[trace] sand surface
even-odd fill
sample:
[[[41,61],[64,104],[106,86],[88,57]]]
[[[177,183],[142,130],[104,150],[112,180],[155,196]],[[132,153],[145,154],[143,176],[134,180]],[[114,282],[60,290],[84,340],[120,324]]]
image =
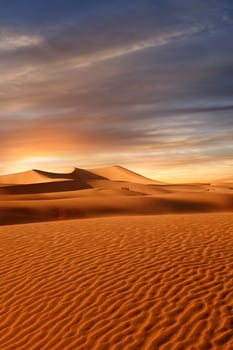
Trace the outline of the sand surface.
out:
[[[0,350],[177,350],[233,349],[233,183],[217,183],[167,184],[148,179],[120,166],[98,169],[85,169],[75,168],[69,173],[54,173],[38,170],[0,176]]]
[[[0,227],[0,350],[7,350],[69,350],[158,350],[200,350],[212,349],[233,350],[233,217],[231,213],[204,214],[133,216],[86,219],[4,226]]]
[[[153,180],[145,177],[132,171],[118,165],[119,166],[112,166],[103,168],[91,169],[89,171],[97,175],[105,178],[109,180],[118,181],[125,181],[143,184],[151,184],[162,183],[159,181]]]
[[[32,170],[25,172],[0,176],[0,225],[4,225],[65,219],[114,216],[119,215],[141,215],[180,213],[223,212],[233,212],[233,188],[228,184],[169,184],[160,183],[146,178],[120,166],[114,166],[106,168],[86,170],[86,169],[75,168],[69,173],[54,173],[38,170]]]

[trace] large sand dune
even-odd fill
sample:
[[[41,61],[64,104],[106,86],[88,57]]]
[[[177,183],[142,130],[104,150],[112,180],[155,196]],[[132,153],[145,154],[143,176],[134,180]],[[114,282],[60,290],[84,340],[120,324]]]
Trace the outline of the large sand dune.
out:
[[[10,174],[0,176],[0,185],[16,185],[35,184],[60,181],[84,181],[90,179],[100,179],[104,177],[102,177],[83,169],[73,168],[72,172],[64,173],[56,173],[50,172],[34,169],[28,171]]]
[[[161,183],[158,181],[152,180],[134,172],[120,166],[112,166],[110,167],[101,168],[95,169],[89,169],[89,170],[78,168],[73,168],[72,172],[64,173],[54,173],[35,169],[23,172],[16,173],[12,174],[2,175],[0,177],[0,184],[11,185],[33,184],[40,183],[56,181],[72,180],[80,181],[78,180],[86,181],[92,179],[104,179],[122,181],[127,181],[137,183],[148,184],[152,184]]]
[[[51,172],[51,177],[49,172],[40,171],[40,170],[33,169],[28,171],[11,174],[5,175],[1,175],[0,178],[0,184],[9,185],[15,185],[32,184],[50,182],[60,180],[62,179],[65,180],[65,174],[62,174],[62,176],[59,176],[59,174],[52,174]]]
[[[33,170],[21,173],[0,176],[0,224],[12,224],[43,221],[90,217],[121,215],[155,214],[208,212],[227,211],[233,211],[233,199],[232,188],[227,185],[195,184],[163,184],[146,178],[119,166],[90,170],[75,168],[69,173],[54,173],[38,170]]]
[[[109,180],[118,181],[124,181],[143,184],[152,184],[161,183],[158,181],[152,180],[134,172],[118,165],[119,166],[104,167],[106,168],[91,169],[89,170],[90,172],[105,178]]]
[[[6,226],[0,228],[1,245],[0,250],[0,345],[1,350],[173,350],[233,350],[233,218],[232,214],[209,214],[101,218]]]

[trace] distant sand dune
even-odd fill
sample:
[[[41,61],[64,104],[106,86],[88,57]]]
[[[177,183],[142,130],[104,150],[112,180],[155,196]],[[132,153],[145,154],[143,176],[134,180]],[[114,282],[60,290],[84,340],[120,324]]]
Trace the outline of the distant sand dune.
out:
[[[1,227],[0,266],[0,346],[1,350],[166,350],[233,350],[233,218],[232,214],[216,214],[175,215],[107,218],[77,220],[9,226]]]
[[[61,181],[61,177],[64,181],[66,179],[64,174],[58,175],[60,174],[53,174],[56,176],[48,176],[53,173],[50,173],[38,170],[31,170],[23,172],[6,175],[1,175],[0,178],[0,184],[18,185],[27,184],[33,184],[46,182],[55,181]]]
[[[102,177],[88,172],[83,169],[74,168],[71,172],[67,173],[55,173],[43,171],[35,169],[29,171],[0,176],[0,184],[15,185],[35,184],[60,181],[71,181],[77,180],[75,181],[81,180],[81,181],[89,179],[101,179]]]
[[[118,181],[124,181],[136,183],[147,184],[155,184],[162,183],[156,180],[152,180],[125,168],[120,166],[112,166],[110,167],[94,169],[90,169],[89,171],[95,174],[103,177],[109,180]]]
[[[79,168],[73,168],[72,172],[64,173],[55,173],[34,169],[29,171],[11,174],[5,175],[0,175],[0,184],[15,185],[43,183],[46,182],[70,180],[82,181],[102,179],[114,180],[136,182],[134,183],[153,184],[160,183],[157,181],[155,181],[135,173],[125,168],[118,166],[113,166],[99,169],[92,169],[88,170]]]
[[[189,213],[228,211],[233,211],[233,193],[231,188],[215,186],[208,184],[163,184],[150,180],[119,166],[90,170],[75,168],[70,173],[52,173],[39,170],[33,170],[22,173],[0,176],[0,221],[0,225],[78,218],[104,216],[150,214]]]

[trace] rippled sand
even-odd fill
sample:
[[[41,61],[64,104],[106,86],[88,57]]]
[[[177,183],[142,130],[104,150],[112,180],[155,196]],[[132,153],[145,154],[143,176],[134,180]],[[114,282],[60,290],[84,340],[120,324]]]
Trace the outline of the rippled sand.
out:
[[[229,213],[214,214],[188,214],[103,218],[4,226],[0,227],[0,350],[7,350],[69,350],[141,350],[189,350],[214,349],[233,350],[233,215]]]

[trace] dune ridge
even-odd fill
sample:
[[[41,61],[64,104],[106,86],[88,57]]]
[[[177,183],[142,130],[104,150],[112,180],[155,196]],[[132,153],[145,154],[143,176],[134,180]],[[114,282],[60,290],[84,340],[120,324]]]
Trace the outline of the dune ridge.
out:
[[[59,181],[62,179],[65,180],[66,178],[66,174],[58,174],[42,171],[37,169],[33,169],[28,171],[10,174],[0,176],[0,184],[13,185],[17,185],[34,184],[46,182]]]
[[[143,176],[125,168],[120,166],[112,166],[108,167],[95,169],[83,169],[74,167],[71,172],[60,173],[50,172],[37,169],[33,169],[28,171],[11,174],[4,175],[0,175],[0,184],[5,185],[18,185],[33,184],[49,182],[55,181],[78,180],[86,181],[92,179],[104,179],[122,181],[126,181],[145,184],[155,184],[160,182],[158,181],[149,179]]]
[[[0,316],[0,342],[2,350],[34,350],[38,349],[45,350],[135,350],[191,350],[196,349],[231,350],[233,346],[233,280],[232,276],[233,260],[233,218],[231,214],[177,215],[105,218],[9,226],[0,228],[1,245],[0,250],[1,271],[0,290],[1,309]]]
[[[156,184],[163,183],[157,180],[153,180],[134,172],[119,165],[115,165],[115,166],[106,167],[102,168],[88,169],[90,172],[105,178],[109,180],[116,181],[124,181],[143,184],[145,185],[148,184]]]
[[[233,211],[233,193],[231,188],[225,185],[197,184],[164,184],[153,181],[148,183],[148,179],[119,166],[114,166],[95,170],[90,170],[75,168],[67,173],[54,173],[36,170],[0,177],[0,204],[0,225],[16,224],[21,223],[91,217],[125,215],[183,213],[189,213]]]

